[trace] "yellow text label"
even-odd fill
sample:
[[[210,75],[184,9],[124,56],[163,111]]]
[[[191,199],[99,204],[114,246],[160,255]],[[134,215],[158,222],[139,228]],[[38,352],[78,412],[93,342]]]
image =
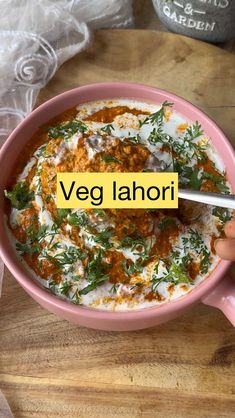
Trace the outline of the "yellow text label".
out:
[[[178,173],[158,173],[153,172],[131,173],[75,173],[57,173],[57,194],[56,199],[58,208],[122,208],[143,208],[147,209],[162,208],[178,208]]]

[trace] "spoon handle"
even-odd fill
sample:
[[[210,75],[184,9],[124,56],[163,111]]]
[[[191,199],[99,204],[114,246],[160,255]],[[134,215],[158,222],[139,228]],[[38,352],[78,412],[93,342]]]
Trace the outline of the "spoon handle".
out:
[[[214,206],[222,207],[224,208],[235,209],[235,195],[226,195],[218,193],[205,192],[201,191],[195,191],[189,190],[179,189],[178,193],[178,197],[184,199],[207,204]]]

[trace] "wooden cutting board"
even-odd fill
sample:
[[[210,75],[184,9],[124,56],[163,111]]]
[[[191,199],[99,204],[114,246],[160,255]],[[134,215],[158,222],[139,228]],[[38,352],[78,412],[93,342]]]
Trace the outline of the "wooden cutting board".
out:
[[[160,418],[231,418],[235,416],[235,330],[219,311],[202,305],[195,307],[184,316],[164,325],[142,331],[122,333],[104,332],[80,328],[62,320],[44,310],[23,291],[9,273],[5,272],[2,297],[0,301],[0,386],[8,401],[16,418],[58,418],[62,417],[97,418]],[[137,30],[107,30],[98,32],[88,50],[64,64],[40,95],[39,103],[57,94],[80,85],[94,82],[123,80],[144,83],[167,89],[186,98],[203,109],[216,120],[235,145],[235,56],[213,46],[172,34]]]

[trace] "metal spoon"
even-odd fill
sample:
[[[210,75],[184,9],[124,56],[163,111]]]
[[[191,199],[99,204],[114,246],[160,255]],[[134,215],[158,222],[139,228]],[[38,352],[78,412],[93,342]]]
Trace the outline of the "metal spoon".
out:
[[[187,190],[179,188],[178,191],[178,197],[184,199],[196,202],[198,202],[215,206],[232,209],[235,209],[235,195],[227,195],[219,193],[206,192],[200,191],[195,191],[187,189]],[[155,154],[151,154],[147,161],[147,167],[150,171],[157,172],[165,172],[166,168],[165,163],[159,160]]]
[[[208,192],[198,191],[187,190],[183,189],[179,189],[178,192],[178,197],[184,199],[197,202],[208,204],[214,206],[222,207],[224,208],[235,209],[235,195],[224,195],[224,194]]]

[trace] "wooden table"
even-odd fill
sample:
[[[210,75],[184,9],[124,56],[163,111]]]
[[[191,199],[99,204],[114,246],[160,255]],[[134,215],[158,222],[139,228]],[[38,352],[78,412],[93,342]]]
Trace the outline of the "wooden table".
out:
[[[0,300],[0,386],[12,409],[15,418],[71,418],[75,417],[106,418],[231,418],[235,416],[235,331],[220,311],[201,305],[197,306],[182,317],[164,325],[143,331],[120,333],[97,331],[78,327],[62,320],[44,310],[22,290],[10,274],[6,272],[3,287],[3,294]],[[173,34],[131,30],[127,31],[99,31],[94,42],[87,51],[67,62],[58,72],[39,98],[41,102],[63,91],[88,82],[115,80],[126,80],[142,82],[168,89],[183,96],[202,108],[220,124],[235,145],[235,56],[215,47]]]

